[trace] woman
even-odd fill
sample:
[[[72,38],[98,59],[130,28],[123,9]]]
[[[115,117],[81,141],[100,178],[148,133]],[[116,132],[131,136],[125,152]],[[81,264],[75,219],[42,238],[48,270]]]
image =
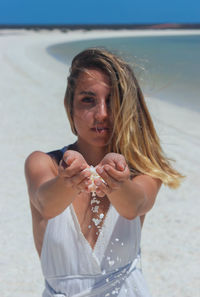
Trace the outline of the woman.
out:
[[[33,152],[27,159],[25,165],[25,172],[29,191],[33,222],[33,231],[36,248],[40,257],[45,281],[45,289],[42,297],[68,296],[72,297],[95,296],[99,297],[108,296],[146,296],[150,296],[138,264],[140,256],[140,244],[141,228],[146,214],[153,206],[158,192],[162,183],[174,188],[178,186],[182,176],[172,168],[168,160],[163,153],[155,130],[140,88],[132,70],[127,63],[120,58],[105,50],[92,48],[83,51],[73,59],[64,102],[73,133],[78,136],[76,142],[61,149],[47,154],[39,151]]]

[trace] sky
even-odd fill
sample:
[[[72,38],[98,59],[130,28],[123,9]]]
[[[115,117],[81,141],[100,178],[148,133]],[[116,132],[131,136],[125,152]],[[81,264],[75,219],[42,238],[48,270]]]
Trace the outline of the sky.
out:
[[[159,0],[0,0],[0,24],[13,24],[17,25],[22,24],[80,24],[137,24],[160,23],[200,23],[200,0],[169,0],[165,1]]]

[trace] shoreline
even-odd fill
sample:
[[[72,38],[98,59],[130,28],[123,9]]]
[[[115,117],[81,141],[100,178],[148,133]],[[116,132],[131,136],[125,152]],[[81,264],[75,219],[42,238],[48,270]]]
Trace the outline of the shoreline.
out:
[[[76,31],[64,33],[57,31],[42,31],[38,32],[9,30],[0,35],[0,49],[1,69],[0,73],[1,103],[0,115],[2,120],[0,139],[1,143],[1,155],[6,157],[0,162],[3,174],[0,182],[1,200],[1,219],[3,227],[0,231],[1,240],[0,245],[1,252],[0,259],[0,273],[2,277],[1,290],[3,296],[8,297],[13,294],[17,297],[40,297],[43,289],[43,281],[39,259],[34,247],[28,196],[23,172],[24,160],[34,150],[48,151],[59,148],[74,141],[64,109],[63,103],[68,67],[60,63],[47,53],[46,47],[56,43],[102,37],[116,35],[120,32],[104,32],[94,31],[90,32]],[[191,234],[195,235],[200,227],[197,217],[200,204],[199,196],[200,186],[199,180],[200,140],[200,132],[198,128],[200,123],[199,114],[163,101],[158,98],[149,98],[147,103],[149,107],[164,149],[168,155],[177,161],[175,167],[188,177],[179,189],[175,191],[162,187],[154,207],[146,217],[142,233],[142,260],[144,276],[153,296],[165,297],[174,296],[198,296],[199,284],[199,269],[198,265],[200,240],[196,235],[191,241]],[[187,270],[183,270],[183,263],[187,266]]]

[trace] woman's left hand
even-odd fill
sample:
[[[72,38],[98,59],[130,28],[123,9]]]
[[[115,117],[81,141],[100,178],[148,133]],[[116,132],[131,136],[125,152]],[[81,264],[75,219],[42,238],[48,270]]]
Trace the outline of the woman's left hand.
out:
[[[95,183],[97,187],[96,192],[99,197],[103,197],[103,196],[111,194],[112,192],[117,190],[121,188],[125,181],[127,181],[130,177],[130,171],[123,155],[115,153],[108,153],[96,167],[96,169],[97,173],[101,176],[105,183],[100,179],[95,179]]]

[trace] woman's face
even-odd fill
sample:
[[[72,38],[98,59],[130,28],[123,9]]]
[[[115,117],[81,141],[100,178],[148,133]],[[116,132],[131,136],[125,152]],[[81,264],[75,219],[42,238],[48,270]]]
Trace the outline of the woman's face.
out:
[[[79,143],[89,144],[93,146],[101,147],[105,147],[109,139],[111,132],[111,126],[109,114],[110,93],[111,91],[109,79],[107,75],[100,70],[96,69],[88,69],[87,72],[82,72],[79,76],[76,85],[73,101],[73,119],[75,127],[77,132],[78,138]]]

